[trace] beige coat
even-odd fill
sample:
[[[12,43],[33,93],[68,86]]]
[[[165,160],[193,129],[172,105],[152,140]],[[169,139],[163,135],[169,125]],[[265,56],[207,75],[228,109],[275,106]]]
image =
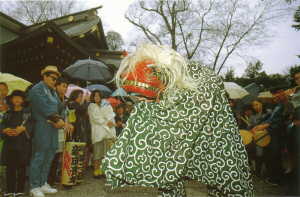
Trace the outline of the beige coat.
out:
[[[102,105],[100,106],[94,103],[91,103],[88,108],[88,112],[91,126],[91,136],[92,144],[107,139],[115,138],[116,134],[115,127],[109,128],[107,125],[108,122],[111,121],[115,122],[114,117],[115,117],[115,113],[114,113],[112,108],[111,105],[105,104],[107,105]]]

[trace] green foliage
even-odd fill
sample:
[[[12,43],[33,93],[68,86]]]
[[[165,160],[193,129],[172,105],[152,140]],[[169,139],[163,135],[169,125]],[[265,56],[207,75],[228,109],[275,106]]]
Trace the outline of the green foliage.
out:
[[[293,86],[295,86],[296,85],[293,79],[295,74],[300,72],[300,65],[295,65],[289,68],[289,76],[292,83],[290,84]]]
[[[291,26],[293,27],[297,30],[300,30],[300,6],[299,6],[296,11],[294,15],[294,21],[297,23],[293,25]]]
[[[235,75],[234,70],[232,67],[225,73],[224,80],[227,81],[233,81],[235,79]]]
[[[300,65],[295,65],[289,68],[289,74],[291,77],[295,76],[293,75],[300,72]]]
[[[252,83],[255,83],[263,86],[265,91],[275,89],[273,88],[281,87],[284,89],[286,89],[290,87],[290,83],[288,79],[287,81],[287,76],[285,75],[276,74],[268,75],[264,72],[262,72],[260,76],[255,78],[248,78],[244,77],[236,78],[233,80],[235,82],[243,87],[244,87]]]
[[[241,77],[234,77],[234,70],[232,69],[228,70],[224,77],[224,80],[234,82],[244,87],[252,83],[257,83],[255,84],[260,85],[265,88],[262,90],[266,91],[276,89],[280,87],[281,88],[286,89],[290,87],[291,87],[291,81],[290,74],[285,75],[279,74],[272,74],[268,75],[265,71],[260,71],[262,70],[262,66],[263,64],[259,61],[255,62],[257,63],[250,63],[247,68],[244,75]],[[296,71],[300,72],[300,66],[295,66],[290,68],[290,73]]]
[[[297,23],[291,26],[297,30],[300,30],[300,6],[299,6],[296,11],[294,15],[294,22],[295,22]],[[300,58],[300,55],[297,56]]]
[[[251,79],[259,77],[260,73],[261,69],[262,71],[263,64],[262,62],[258,60],[257,62],[253,63],[249,63],[249,64],[246,69],[245,72],[244,76],[245,74],[245,78],[246,77]]]
[[[296,1],[297,0],[286,0],[286,2],[290,4]]]

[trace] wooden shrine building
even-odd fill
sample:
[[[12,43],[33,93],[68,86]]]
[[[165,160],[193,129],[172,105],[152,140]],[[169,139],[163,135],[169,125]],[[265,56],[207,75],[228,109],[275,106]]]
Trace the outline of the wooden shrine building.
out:
[[[23,24],[0,12],[0,71],[14,74],[27,80],[33,82],[37,82],[41,79],[40,74],[41,69],[48,65],[56,65],[62,71],[77,60],[89,58],[102,61],[108,65],[113,73],[118,67],[123,56],[123,51],[109,51],[107,45],[101,20],[97,14],[97,10],[102,6],[72,14],[29,26]]]

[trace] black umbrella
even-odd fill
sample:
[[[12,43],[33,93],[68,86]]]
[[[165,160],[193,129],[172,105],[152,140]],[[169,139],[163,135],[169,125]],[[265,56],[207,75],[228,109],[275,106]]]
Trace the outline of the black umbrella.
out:
[[[85,60],[79,60],[77,61],[72,65],[66,68],[63,72],[67,74],[68,76],[72,78],[77,79],[88,81],[99,81],[106,82],[112,79],[113,78],[113,74],[110,70],[108,66],[104,63],[100,61],[98,61],[87,59],[83,59]]]

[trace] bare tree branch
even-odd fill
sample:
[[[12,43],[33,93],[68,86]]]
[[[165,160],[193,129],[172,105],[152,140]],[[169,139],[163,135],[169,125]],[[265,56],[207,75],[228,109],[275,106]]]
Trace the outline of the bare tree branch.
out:
[[[184,42],[184,46],[186,53],[187,57],[189,60],[191,56],[187,45],[187,40],[185,36],[185,32],[184,34],[182,26],[180,22],[178,22],[178,23],[180,30],[183,42],[182,40],[183,44]]]
[[[12,17],[17,19],[26,24],[33,24],[48,20],[68,14],[72,12],[78,11],[80,9],[84,9],[84,7],[83,6],[79,7],[80,6],[75,7],[78,3],[78,1],[74,0],[57,0],[53,1],[47,0],[36,1],[30,0],[22,0],[18,1],[11,1],[13,2],[7,1],[1,3],[8,5],[6,6],[12,8],[8,10],[0,10],[9,15]]]
[[[245,37],[246,36],[248,35],[255,26],[256,25],[258,20],[263,16],[261,15],[259,16],[258,17],[258,18],[254,20],[252,24],[240,37],[233,45],[232,43],[232,47],[227,53],[219,68],[218,69],[217,73],[219,74],[221,70],[224,66],[225,63],[229,57],[236,49],[240,43]]]
[[[202,40],[203,32],[204,32],[204,28],[205,18],[210,11],[211,11],[212,7],[214,1],[212,1],[211,0],[210,5],[208,9],[203,15],[201,18],[201,25],[200,29],[199,36],[198,40],[194,48],[194,49],[190,55],[188,55],[188,59],[191,59],[194,55],[198,48]]]
[[[142,1],[140,2],[139,3],[140,6],[143,10],[151,12],[155,12],[155,13],[159,14],[161,13],[157,10],[159,9],[153,9],[147,8],[145,7],[143,2]]]
[[[270,30],[268,26],[277,21],[282,19],[279,18],[285,15],[285,8],[279,6],[282,0],[267,0],[255,2],[250,4],[248,0],[199,0],[195,1],[187,0],[166,0],[148,1],[136,0],[130,7],[128,11],[133,17],[128,17],[129,21],[141,31],[145,38],[154,43],[165,44],[182,53],[189,59],[198,61],[210,66],[218,73],[223,69],[230,58],[234,58],[237,53],[242,54],[243,48],[247,47],[256,46],[268,39]]]
[[[235,1],[234,4],[234,6],[228,17],[230,18],[227,20],[227,24],[225,28],[225,31],[223,39],[221,43],[218,51],[214,62],[213,65],[213,70],[215,70],[217,65],[218,60],[220,56],[220,54],[223,48],[225,43],[228,38],[229,33],[231,30],[233,17],[235,13],[236,9],[236,5],[237,1]]]
[[[134,24],[134,25],[142,30],[146,36],[152,43],[156,44],[156,40],[159,44],[163,44],[162,43],[158,36],[154,34],[154,33],[150,31],[150,29],[143,26],[142,24],[138,23],[137,23],[133,20],[131,20],[129,16],[125,15],[125,19],[127,19],[130,23]],[[155,40],[152,39],[154,38]]]

